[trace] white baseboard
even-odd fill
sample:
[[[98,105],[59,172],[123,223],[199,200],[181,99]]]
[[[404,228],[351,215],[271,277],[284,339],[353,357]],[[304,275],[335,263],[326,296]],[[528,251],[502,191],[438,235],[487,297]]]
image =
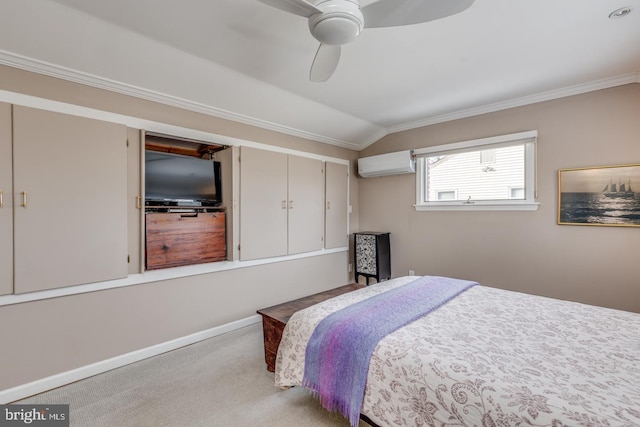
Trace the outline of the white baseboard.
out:
[[[261,321],[260,315],[254,315],[246,318],[159,344],[88,365],[5,390],[0,390],[0,404],[7,404],[80,380],[120,367],[188,345],[254,324]]]

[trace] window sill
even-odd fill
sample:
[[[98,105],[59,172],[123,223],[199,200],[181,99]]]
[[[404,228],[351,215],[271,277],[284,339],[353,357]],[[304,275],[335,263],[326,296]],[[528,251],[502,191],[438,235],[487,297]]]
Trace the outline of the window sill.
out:
[[[485,202],[481,202],[465,203],[461,202],[455,203],[438,203],[437,202],[427,205],[414,205],[416,211],[535,211],[538,209],[539,203],[536,202],[532,203],[507,203]]]

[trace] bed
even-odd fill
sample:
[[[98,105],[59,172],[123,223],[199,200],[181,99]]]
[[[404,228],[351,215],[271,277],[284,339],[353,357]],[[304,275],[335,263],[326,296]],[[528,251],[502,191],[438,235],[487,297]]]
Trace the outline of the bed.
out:
[[[361,418],[375,426],[640,426],[640,314],[620,311],[476,285],[470,287],[429,313],[393,331],[380,340],[371,353],[366,372],[366,383],[361,401],[351,402],[359,407]],[[308,342],[323,319],[368,299],[383,298],[395,289],[412,284],[422,278],[407,276],[383,282],[333,298],[295,313],[286,325],[277,355],[275,377],[276,385],[282,387],[305,385],[305,361]]]

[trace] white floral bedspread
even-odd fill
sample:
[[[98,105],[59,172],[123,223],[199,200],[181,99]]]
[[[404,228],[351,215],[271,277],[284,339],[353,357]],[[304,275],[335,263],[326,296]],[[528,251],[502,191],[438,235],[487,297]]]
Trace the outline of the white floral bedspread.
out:
[[[479,286],[475,286],[425,317],[402,328],[381,340],[373,353],[361,412],[379,426],[640,426],[640,314],[631,313]],[[352,303],[416,279],[404,276],[334,298],[298,312],[287,323],[276,361],[276,386],[298,386],[302,382],[306,343],[318,322],[328,314]]]

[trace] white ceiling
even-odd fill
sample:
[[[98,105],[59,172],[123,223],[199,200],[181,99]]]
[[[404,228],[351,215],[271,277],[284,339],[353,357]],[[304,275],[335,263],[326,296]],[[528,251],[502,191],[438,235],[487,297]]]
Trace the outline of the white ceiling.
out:
[[[40,72],[344,147],[359,150],[390,133],[462,117],[622,84],[640,81],[640,0],[477,0],[466,12],[420,25],[365,30],[354,42],[343,47],[341,60],[334,75],[326,83],[310,83],[308,72],[318,44],[308,32],[306,19],[277,10],[255,0],[0,0],[0,63]],[[624,18],[608,19],[610,12],[623,6],[632,6],[633,12]],[[362,6],[374,2],[361,0]]]

